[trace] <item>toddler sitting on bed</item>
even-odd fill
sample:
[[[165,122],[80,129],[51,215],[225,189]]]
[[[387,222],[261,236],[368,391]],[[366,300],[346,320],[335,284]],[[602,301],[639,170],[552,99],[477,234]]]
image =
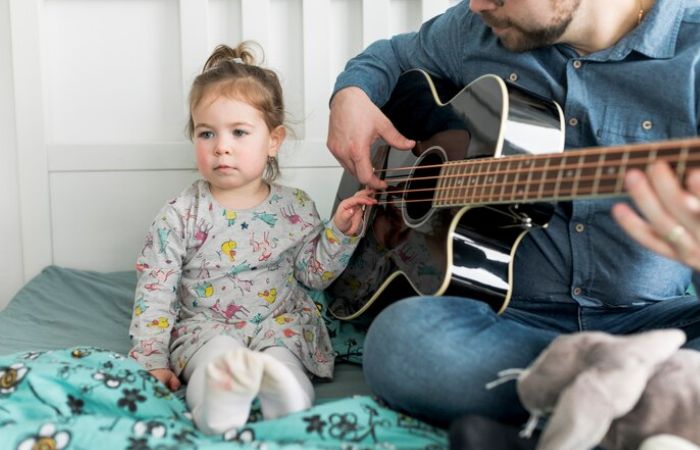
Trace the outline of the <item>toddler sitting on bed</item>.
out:
[[[341,202],[332,221],[322,223],[313,203],[303,191],[272,183],[278,173],[276,155],[286,135],[282,91],[276,73],[256,65],[249,47],[244,43],[235,48],[218,46],[191,87],[188,132],[194,143],[198,169],[202,177],[162,208],[153,222],[137,264],[139,274],[130,333],[133,347],[129,354],[172,390],[179,388],[181,377],[187,384],[186,400],[199,430],[213,435],[247,423],[252,400],[258,395],[264,418],[274,418],[310,407],[315,397],[309,375],[332,377],[334,357],[329,336],[316,306],[300,284],[319,289],[326,287],[341,273],[358,240],[350,238],[361,230],[362,206],[376,203],[369,189]]]

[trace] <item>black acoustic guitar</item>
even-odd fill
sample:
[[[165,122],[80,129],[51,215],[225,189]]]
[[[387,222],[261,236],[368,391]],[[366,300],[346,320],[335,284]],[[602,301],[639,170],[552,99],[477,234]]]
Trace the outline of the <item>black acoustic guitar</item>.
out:
[[[486,75],[459,89],[420,70],[411,70],[402,75],[383,111],[402,134],[418,142],[411,151],[400,151],[378,141],[373,147],[373,164],[376,174],[387,182],[388,188],[377,196],[378,204],[365,212],[365,233],[346,270],[329,288],[332,315],[345,320],[373,316],[380,309],[397,300],[415,295],[458,295],[485,301],[499,314],[506,309],[512,293],[512,261],[519,242],[532,227],[546,227],[557,201],[581,198],[624,196],[624,173],[631,168],[644,168],[657,159],[667,160],[682,181],[687,168],[700,164],[699,138],[611,147],[600,147],[563,152],[564,138],[562,109],[555,102],[535,95],[492,75]],[[346,172],[342,177],[335,204],[362,188],[354,177]]]

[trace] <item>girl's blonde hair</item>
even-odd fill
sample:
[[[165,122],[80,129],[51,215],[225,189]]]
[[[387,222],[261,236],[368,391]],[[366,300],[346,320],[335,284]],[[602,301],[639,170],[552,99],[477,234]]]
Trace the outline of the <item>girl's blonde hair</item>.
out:
[[[285,114],[282,90],[279,80],[275,72],[257,65],[255,56],[251,49],[253,42],[246,41],[233,48],[223,44],[216,47],[205,63],[201,74],[196,77],[192,85],[189,96],[189,119],[187,127],[187,134],[190,139],[194,139],[194,124],[191,112],[198,106],[205,96],[211,94],[222,95],[245,102],[262,112],[267,127],[271,131],[280,126],[285,126]],[[276,179],[279,174],[279,165],[276,157],[269,157],[263,178],[268,183]]]

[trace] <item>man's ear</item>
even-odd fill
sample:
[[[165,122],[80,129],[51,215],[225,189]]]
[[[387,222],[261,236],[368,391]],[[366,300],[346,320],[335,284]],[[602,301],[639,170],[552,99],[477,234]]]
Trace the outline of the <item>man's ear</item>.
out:
[[[286,128],[282,125],[280,125],[271,131],[270,136],[270,145],[268,151],[268,155],[272,157],[276,156],[286,136]]]

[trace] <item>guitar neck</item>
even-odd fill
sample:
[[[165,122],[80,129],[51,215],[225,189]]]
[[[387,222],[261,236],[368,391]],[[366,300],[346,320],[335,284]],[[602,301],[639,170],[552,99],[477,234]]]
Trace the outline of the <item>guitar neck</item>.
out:
[[[601,147],[551,154],[489,158],[448,162],[441,168],[434,198],[434,207],[446,207],[467,205],[478,206],[489,204],[559,201],[584,198],[625,196],[624,176],[627,171],[634,168],[644,170],[654,161],[663,160],[670,164],[678,179],[682,182],[688,169],[700,166],[700,138],[689,139],[611,147]]]

